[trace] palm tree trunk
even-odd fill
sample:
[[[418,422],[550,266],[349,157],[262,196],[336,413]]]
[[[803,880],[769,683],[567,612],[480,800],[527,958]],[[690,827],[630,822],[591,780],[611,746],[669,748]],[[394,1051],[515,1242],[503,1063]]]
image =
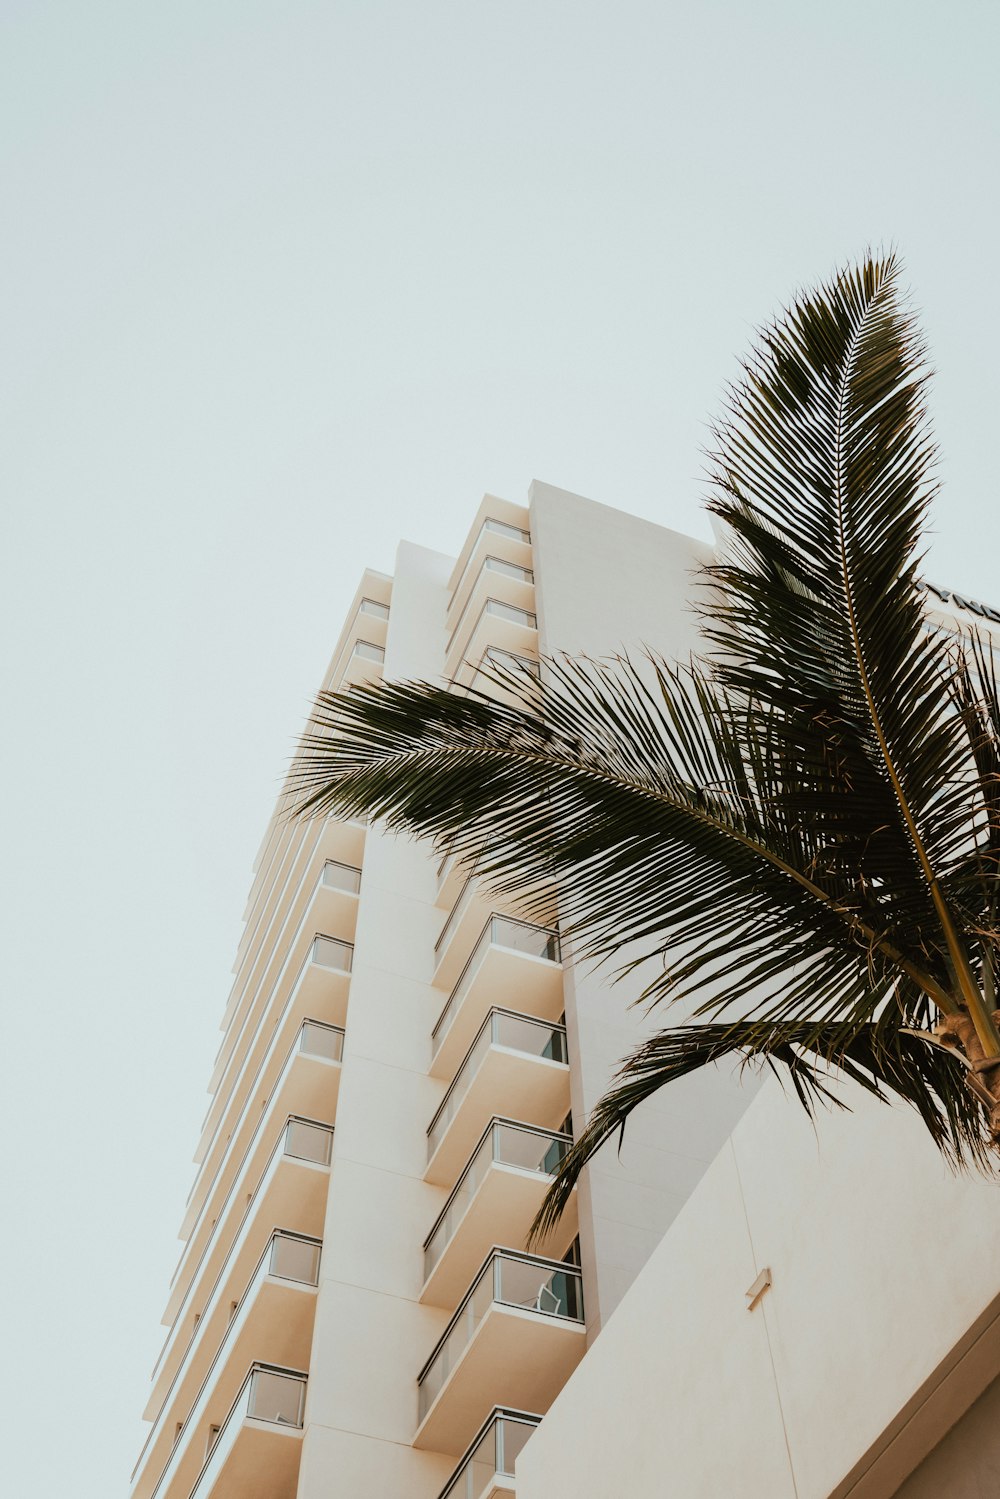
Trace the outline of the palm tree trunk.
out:
[[[935,1033],[943,1042],[959,1047],[969,1063],[970,1085],[987,1107],[990,1136],[996,1146],[1000,1149],[1000,1055],[987,1053],[979,1028],[964,1005],[960,1010],[943,1018],[935,1027]],[[995,1010],[989,1017],[994,1029],[1000,1024],[1000,1010]]]

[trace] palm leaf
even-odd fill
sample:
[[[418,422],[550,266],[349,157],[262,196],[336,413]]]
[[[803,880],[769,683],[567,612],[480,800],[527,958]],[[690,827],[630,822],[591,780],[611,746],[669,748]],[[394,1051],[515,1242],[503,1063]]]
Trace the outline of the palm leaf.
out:
[[[529,1243],[538,1242],[559,1220],[586,1164],[615,1135],[622,1141],[631,1112],[668,1083],[706,1066],[736,1060],[743,1066],[765,1066],[789,1080],[800,1103],[811,1116],[819,1102],[844,1108],[843,1090],[835,1087],[844,1078],[886,1104],[896,1098],[916,1110],[941,1152],[957,1167],[988,1164],[981,1128],[981,1106],[967,1086],[964,1061],[949,1050],[930,1044],[926,1037],[878,1024],[859,1025],[845,1041],[832,1031],[824,1035],[808,1025],[793,1021],[778,1026],[741,1023],[679,1027],[653,1034],[622,1063],[616,1081],[596,1106],[585,1129],[560,1163],[555,1180],[530,1230]]]
[[[711,570],[716,590],[706,631],[716,651],[718,679],[785,709],[798,724],[820,710],[839,725],[838,745],[857,767],[866,761],[873,774],[862,779],[866,795],[883,801],[884,816],[870,819],[878,833],[877,856],[917,894],[923,884],[950,969],[981,1033],[1000,1052],[1000,1040],[981,1003],[975,966],[941,883],[942,861],[969,835],[968,736],[952,710],[949,670],[940,641],[927,632],[917,575],[919,535],[933,488],[933,452],[923,398],[928,373],[923,342],[898,292],[899,265],[890,257],[842,274],[814,296],[805,298],[763,334],[717,430],[711,509],[730,529],[732,559]]]

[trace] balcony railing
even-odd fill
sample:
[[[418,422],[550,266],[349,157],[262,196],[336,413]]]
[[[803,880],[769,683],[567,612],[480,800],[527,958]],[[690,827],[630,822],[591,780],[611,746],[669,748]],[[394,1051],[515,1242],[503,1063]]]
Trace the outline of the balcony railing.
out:
[[[479,572],[471,586],[469,594],[447,642],[446,655],[450,652],[453,643],[459,632],[471,606],[473,598],[480,581],[486,574],[491,572],[528,586],[534,585],[534,573],[531,569],[489,554],[484,560]]]
[[[383,620],[388,620],[390,616],[390,607],[385,604],[364,596],[360,602],[358,612],[367,614]]]
[[[512,672],[516,675],[524,673],[540,680],[541,670],[539,661],[498,647],[489,647],[484,654],[479,670],[497,667],[502,671]]]
[[[307,1055],[338,1063],[342,1061],[345,1032],[343,1028],[308,1019],[301,1026],[298,1041],[298,1051]]]
[[[495,697],[497,693],[505,693],[508,701],[520,701],[519,694],[526,689],[534,693],[533,683],[541,682],[541,665],[537,659],[526,657],[494,645],[485,650],[477,667],[471,661],[460,663],[456,669],[457,690],[468,696],[476,690]]]
[[[204,1420],[207,1402],[216,1384],[215,1372],[233,1347],[252,1313],[263,1283],[268,1280],[281,1280],[308,1287],[318,1286],[321,1240],[277,1229],[272,1235],[251,1277],[250,1282],[227,1322],[216,1352],[180,1431],[175,1439],[166,1464],[152,1492],[156,1493],[166,1488],[183,1457],[188,1438]],[[194,1350],[200,1342],[200,1335],[210,1323],[210,1308],[206,1308],[186,1353],[149,1432],[133,1474],[133,1483],[140,1472],[145,1458],[161,1431],[162,1418],[169,1408]]]
[[[473,899],[474,893],[475,871],[468,875],[456,900],[444,923],[436,941],[434,950],[435,964],[439,963],[444,950],[456,925],[461,919]]]
[[[578,1268],[570,1264],[496,1249],[489,1256],[418,1377],[418,1417],[422,1423],[451,1376],[487,1314],[495,1306],[502,1306],[579,1324],[583,1322],[582,1276]]]
[[[531,537],[529,532],[512,524],[488,516],[484,521],[480,534],[487,532],[492,532],[530,545]]]
[[[336,861],[329,860],[324,864],[321,876],[321,883],[325,886],[351,894],[359,894],[361,879],[361,870],[353,866],[344,864]]]
[[[259,1137],[266,1128],[269,1110],[273,1111],[274,1102],[289,1079],[296,1057],[300,1054],[338,1063],[343,1059],[344,1028],[306,1018],[301,1024],[268,1093],[264,1113],[257,1119],[237,1168],[237,1176],[246,1167]],[[206,1191],[189,1233],[189,1242],[193,1242],[218,1183],[232,1163],[242,1137],[241,1128],[246,1112],[245,1104],[233,1125],[233,1130]],[[276,1027],[272,1042],[255,1075],[260,1076],[273,1054],[281,1031]]]
[[[545,1176],[553,1176],[572,1143],[571,1135],[495,1118],[490,1124],[446,1202],[424,1244],[424,1274],[426,1280],[434,1270],[490,1170],[495,1166],[510,1167]]]
[[[484,521],[469,550],[468,557],[460,577],[456,582],[451,594],[452,601],[458,598],[462,592],[470,569],[474,563],[478,547],[484,536],[491,533],[512,541],[531,546],[531,537],[528,531],[503,521],[488,517]]]
[[[444,854],[437,865],[436,876],[436,891],[439,895],[450,876],[455,865],[458,855],[449,851]]]
[[[332,1158],[333,1126],[291,1115],[281,1129],[263,1172],[248,1201],[235,1236],[222,1262],[219,1273],[220,1279],[242,1244],[245,1231],[251,1221],[257,1203],[263,1197],[283,1160],[291,1159],[328,1167]],[[175,1344],[183,1319],[182,1315],[191,1298],[216,1242],[214,1229],[194,1267],[153,1371],[154,1381]],[[218,1221],[217,1228],[234,1194],[231,1188]]]
[[[526,629],[537,630],[537,618],[534,612],[494,597],[490,597],[485,600],[469,632],[462,650],[467,651],[484,621],[493,618]],[[468,605],[463,610],[463,616],[448,642],[448,653],[450,654],[461,633],[464,617],[467,611]],[[517,643],[517,636],[511,642],[508,636],[508,643]],[[474,596],[470,594],[470,602]]]
[[[288,1157],[327,1167],[332,1159],[333,1127],[294,1117],[289,1118],[285,1129],[283,1154]]]
[[[434,1027],[432,1034],[432,1057],[436,1055],[489,948],[497,947],[556,963],[561,961],[559,939],[556,931],[507,917],[492,915],[487,922]]]
[[[306,1236],[278,1230],[272,1240],[267,1273],[271,1276],[317,1287],[322,1241]]]
[[[528,1413],[497,1408],[490,1415],[470,1445],[469,1449],[438,1499],[483,1499],[496,1485],[497,1479],[507,1480],[505,1487],[513,1485],[516,1460],[531,1435],[540,1423],[540,1417]]]
[[[310,952],[310,962],[336,972],[351,973],[353,963],[353,944],[324,935],[315,935]]]
[[[485,603],[483,613],[494,616],[530,629],[537,629],[537,618],[534,612],[507,603],[496,598],[490,598]]]
[[[384,660],[385,654],[384,647],[376,643],[360,639],[354,643],[351,653],[351,659],[363,659],[381,664]]]
[[[563,1025],[555,1025],[500,1008],[494,1008],[489,1013],[428,1127],[428,1161],[432,1158],[467,1092],[484,1057],[491,1047],[500,1047],[533,1057],[560,1063],[567,1062],[566,1031]]]
[[[251,1369],[234,1405],[217,1435],[190,1495],[190,1499],[206,1499],[211,1492],[247,1420],[298,1430],[302,1428],[307,1379],[304,1374],[257,1363]]]
[[[534,573],[531,569],[489,554],[484,561],[482,571],[492,571],[529,585],[534,585]]]

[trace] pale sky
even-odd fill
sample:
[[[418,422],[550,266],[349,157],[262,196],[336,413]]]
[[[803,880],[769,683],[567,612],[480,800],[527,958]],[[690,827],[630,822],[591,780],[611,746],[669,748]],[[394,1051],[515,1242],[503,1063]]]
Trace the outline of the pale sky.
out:
[[[7,942],[0,1101],[4,1134],[3,1490],[15,1495],[108,1499],[127,1490],[181,1215],[252,864],[287,757],[364,565],[390,570],[399,536],[455,552],[486,489],[520,501],[534,476],[686,531],[708,534],[699,506],[706,427],[754,327],[796,291],[875,242],[900,248],[939,370],[931,398],[943,455],[930,576],[998,603],[995,459],[1000,303],[996,289],[999,6],[974,1],[879,3],[454,0],[287,0],[3,1],[1,8],[4,578]]]

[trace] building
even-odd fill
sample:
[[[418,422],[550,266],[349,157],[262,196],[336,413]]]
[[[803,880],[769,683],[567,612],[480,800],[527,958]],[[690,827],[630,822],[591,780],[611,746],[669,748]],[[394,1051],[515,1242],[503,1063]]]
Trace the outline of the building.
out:
[[[133,1476],[132,1499],[383,1499],[479,1499],[515,1491],[524,1499],[609,1499],[609,1495],[886,1496],[896,1492],[1000,1369],[976,1338],[989,1319],[990,1238],[966,1287],[935,1315],[932,1339],[918,1333],[930,1259],[900,1256],[899,1225],[923,1237],[960,1194],[962,1231],[973,1237],[982,1183],[955,1185],[901,1117],[898,1151],[871,1169],[862,1120],[836,1155],[821,1233],[812,1135],[797,1113],[788,1123],[789,1151],[776,1157],[760,1143],[781,1100],[708,1071],[673,1086],[636,1115],[621,1159],[606,1151],[588,1170],[560,1229],[539,1253],[524,1253],[525,1234],[574,1124],[587,1115],[642,1027],[628,1005],[642,981],[610,986],[606,975],[575,966],[560,945],[557,889],[544,926],[487,899],[474,874],[416,844],[338,820],[291,823],[276,810],[260,850],[181,1233],[185,1242],[165,1307],[166,1333],[145,1412],[151,1428]],[[365,573],[334,650],[326,687],[389,677],[472,681],[484,660],[564,652],[603,655],[648,644],[681,658],[696,644],[690,572],[712,555],[708,546],[537,482],[527,508],[487,496],[455,560],[402,542],[393,576]],[[882,1339],[907,1318],[889,1378],[870,1339],[866,1378],[850,1378],[850,1358],[834,1354],[881,1285],[836,1251],[857,1229],[844,1208],[853,1171],[872,1229],[872,1267],[906,1262],[884,1315],[867,1318]],[[951,628],[970,602],[936,594],[928,601],[936,628]],[[815,1435],[815,1411],[833,1390],[852,1415]],[[821,1341],[791,1334],[810,1322],[809,1286],[822,1286]],[[917,1196],[889,1192],[902,1164],[924,1184]],[[749,1315],[743,1295],[766,1270],[774,1274]],[[769,1329],[792,1286],[795,1321]],[[972,1378],[953,1373],[974,1345],[982,1355]],[[808,1199],[814,1216],[804,1236],[795,1204]],[[928,1399],[935,1377],[949,1398]],[[896,1221],[878,1213],[892,1199]]]
[[[133,1476],[132,1499],[326,1499],[332,1488],[357,1496],[475,1494],[510,1485],[513,1459],[727,1138],[750,1096],[725,1077],[697,1077],[645,1111],[621,1161],[596,1162],[544,1254],[525,1254],[525,1235],[576,1119],[586,1116],[641,1027],[627,1007],[641,982],[611,988],[606,976],[575,968],[559,946],[557,890],[544,927],[486,899],[473,874],[415,844],[337,820],[291,823],[277,809],[261,846],[196,1158],[199,1167],[180,1230],[184,1243],[164,1314],[167,1331],[144,1414],[152,1425]],[[471,681],[485,658],[537,660],[540,651],[605,654],[651,642],[682,657],[695,642],[689,572],[710,554],[704,545],[543,484],[532,485],[529,508],[486,497],[455,560],[403,542],[393,577],[367,572],[349,609],[324,686],[389,677]]]

